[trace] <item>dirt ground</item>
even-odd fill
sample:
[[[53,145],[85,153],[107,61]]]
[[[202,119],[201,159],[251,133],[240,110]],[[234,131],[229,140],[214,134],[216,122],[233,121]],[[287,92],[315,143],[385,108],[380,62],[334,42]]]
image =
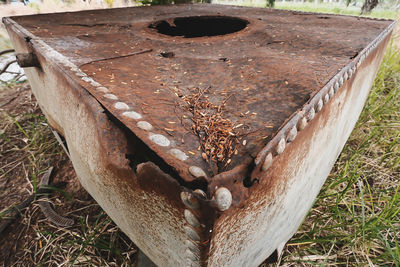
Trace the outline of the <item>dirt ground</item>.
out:
[[[54,167],[50,182],[52,188],[50,201],[55,211],[59,214],[74,220],[74,225],[69,228],[63,228],[50,223],[40,210],[37,199],[32,202],[28,207],[20,211],[20,216],[0,234],[0,266],[37,266],[41,264],[48,266],[56,265],[61,266],[77,262],[87,265],[109,265],[120,266],[129,261],[129,256],[135,254],[136,249],[133,243],[119,230],[90,196],[81,186],[77,178],[71,163],[66,154],[57,143],[27,83],[0,90],[0,149],[0,225],[9,215],[10,207],[17,205],[33,193],[41,176],[48,167]],[[94,229],[101,225],[94,237],[89,233]],[[97,240],[105,241],[102,247],[97,246]],[[118,248],[118,252],[106,247],[111,245]],[[108,253],[107,258],[101,253]],[[39,135],[36,139],[34,132]]]

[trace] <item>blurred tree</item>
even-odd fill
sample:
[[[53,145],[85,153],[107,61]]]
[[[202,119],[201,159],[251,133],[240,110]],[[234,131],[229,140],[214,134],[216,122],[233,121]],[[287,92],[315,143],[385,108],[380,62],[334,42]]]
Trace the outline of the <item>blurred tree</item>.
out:
[[[378,0],[365,0],[365,1],[361,9],[361,14],[367,14],[371,12],[378,4],[379,3]]]
[[[266,7],[271,8],[273,8],[275,4],[275,0],[267,0]]]

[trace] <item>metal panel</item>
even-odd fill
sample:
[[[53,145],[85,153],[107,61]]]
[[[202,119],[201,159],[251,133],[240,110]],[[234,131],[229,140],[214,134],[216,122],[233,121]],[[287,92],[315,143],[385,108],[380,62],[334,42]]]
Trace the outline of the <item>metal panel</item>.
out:
[[[74,167],[82,184],[117,224],[153,262],[160,266],[176,266],[184,263],[190,266],[257,266],[276,249],[280,249],[295,232],[313,202],[356,122],[372,84],[394,25],[391,21],[264,9],[206,5],[180,5],[176,6],[131,8],[6,18],[4,22],[17,52],[36,60],[25,70],[34,93],[50,124],[65,137]],[[196,128],[196,116],[215,110],[222,102],[224,111],[217,114],[239,130],[234,131],[233,153],[222,160],[214,160],[204,144],[203,133]],[[219,28],[207,30],[211,36],[196,36],[205,34],[200,27],[195,31],[184,32],[185,23],[196,23],[202,20],[239,25],[242,29],[222,35]],[[194,111],[192,99],[199,100],[205,93],[208,102],[203,104],[201,112]]]

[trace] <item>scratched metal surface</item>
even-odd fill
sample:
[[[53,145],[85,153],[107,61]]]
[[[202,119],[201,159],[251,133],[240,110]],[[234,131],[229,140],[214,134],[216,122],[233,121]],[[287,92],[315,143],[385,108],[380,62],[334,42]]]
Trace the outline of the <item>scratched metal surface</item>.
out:
[[[189,157],[183,161],[174,159],[165,148],[150,142],[148,133],[137,127],[137,121],[125,117],[114,107],[115,101],[106,97],[92,86],[86,83],[66,69],[66,74],[77,80],[114,116],[125,125],[168,164],[173,167],[186,182],[195,180],[188,171],[189,166],[200,166],[210,177],[246,162],[255,157],[285,121],[306,102],[385,28],[389,25],[390,21],[379,21],[360,18],[298,13],[289,11],[210,5],[183,5],[171,6],[113,9],[18,17],[12,19],[67,58],[97,82],[104,86],[121,101],[142,115],[145,120],[153,125],[154,131],[168,137],[172,146],[181,150]],[[232,163],[226,167],[215,168],[201,158],[201,151],[198,151],[199,139],[192,131],[191,113],[187,111],[186,104],[180,96],[191,95],[198,89],[210,88],[209,99],[216,105],[227,99],[227,104],[222,116],[229,119],[236,125],[243,125],[237,129],[245,143],[237,144],[238,153],[232,157]],[[249,22],[244,30],[221,36],[191,38],[165,36],[148,27],[152,22],[178,17],[197,16],[202,15],[241,17]],[[161,52],[174,52],[174,57],[168,58],[161,56]]]

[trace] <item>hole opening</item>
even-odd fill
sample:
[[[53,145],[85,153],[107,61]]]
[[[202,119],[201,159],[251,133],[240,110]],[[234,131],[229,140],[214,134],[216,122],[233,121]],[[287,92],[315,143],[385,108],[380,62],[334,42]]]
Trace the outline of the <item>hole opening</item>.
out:
[[[149,28],[155,29],[159,33],[169,36],[181,36],[185,38],[193,38],[202,37],[219,36],[237,32],[245,28],[249,23],[248,21],[238,18],[234,17],[222,16],[195,16],[193,17],[184,17],[166,20],[158,21],[149,25]]]

